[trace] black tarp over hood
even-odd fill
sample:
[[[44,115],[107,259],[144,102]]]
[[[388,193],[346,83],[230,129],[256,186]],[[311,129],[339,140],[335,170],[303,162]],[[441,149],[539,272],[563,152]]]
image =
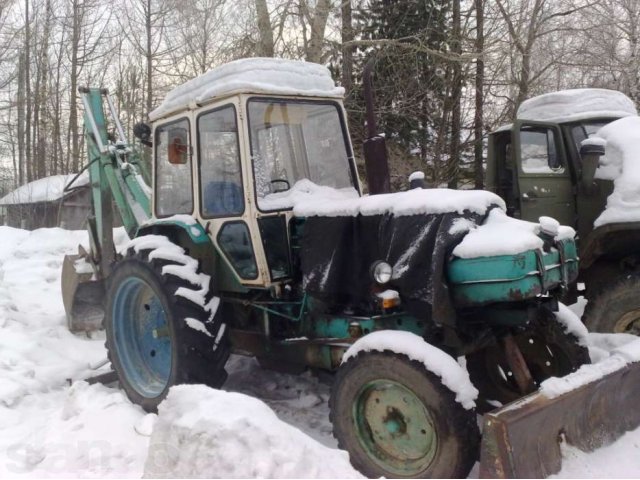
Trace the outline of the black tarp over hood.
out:
[[[466,212],[462,213],[420,214],[397,216],[389,213],[367,216],[362,215],[333,217],[313,216],[307,218],[304,225],[301,247],[301,263],[304,290],[310,295],[344,305],[360,305],[370,297],[372,282],[370,268],[375,261],[382,260],[393,266],[393,277],[387,288],[397,290],[407,311],[419,319],[432,319],[438,324],[453,324],[455,320],[455,311],[449,296],[445,275],[446,263],[453,249],[466,235],[470,224],[482,224],[489,211],[489,207],[484,214]]]

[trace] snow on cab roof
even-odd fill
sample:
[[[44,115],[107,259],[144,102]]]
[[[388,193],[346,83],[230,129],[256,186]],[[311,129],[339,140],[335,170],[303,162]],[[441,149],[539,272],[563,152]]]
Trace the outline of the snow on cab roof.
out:
[[[522,120],[543,121],[549,121],[560,123],[582,120],[588,118],[619,118],[637,114],[634,103],[621,92],[606,89],[584,88],[559,91],[538,96],[525,101],[520,106],[517,113],[517,118]]]
[[[340,98],[344,95],[344,88],[336,86],[327,68],[318,64],[291,60],[271,58],[249,58],[234,61],[215,68],[171,90],[159,107],[152,111],[149,116],[152,121],[171,113],[200,105],[215,98],[238,92],[286,95],[331,97]]]
[[[75,176],[77,174],[70,174],[68,175],[55,175],[36,180],[21,186],[0,199],[0,205],[6,205],[29,204],[43,202],[47,202],[59,200],[63,195],[64,189]],[[89,182],[89,175],[85,172],[73,183],[72,187],[86,186]]]

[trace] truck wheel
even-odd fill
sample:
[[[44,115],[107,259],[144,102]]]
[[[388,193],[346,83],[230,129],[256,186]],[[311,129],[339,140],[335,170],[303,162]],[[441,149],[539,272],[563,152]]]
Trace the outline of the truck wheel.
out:
[[[550,377],[562,377],[578,369],[581,365],[590,363],[588,349],[580,344],[576,336],[565,332],[564,328],[551,313],[539,314],[535,321],[531,322],[526,330],[513,333],[514,339],[524,358],[536,386]],[[499,344],[495,344],[467,356],[467,368],[472,382],[479,391],[478,411],[484,413],[524,396],[520,391],[506,359],[503,348]]]
[[[214,387],[220,387],[226,378],[224,367],[230,352],[221,308],[212,316],[204,307],[176,293],[182,288],[193,292],[194,284],[173,274],[163,274],[163,267],[184,267],[174,261],[157,258],[150,259],[151,250],[140,250],[136,253],[132,248],[125,258],[114,268],[108,283],[105,320],[106,344],[110,361],[117,374],[121,387],[132,402],[137,404],[147,411],[156,411],[158,405],[166,396],[171,385],[187,383],[201,383]]]
[[[341,366],[336,375],[330,400],[330,416],[339,447],[348,451],[352,465],[369,478],[466,478],[478,455],[479,434],[474,410],[465,410],[455,399],[455,394],[443,385],[439,378],[430,372],[421,364],[403,355],[386,351],[382,352],[360,352]]]
[[[583,319],[589,331],[604,333],[626,333],[640,335],[640,290],[640,278],[633,276],[619,281],[608,288],[602,288],[597,295],[587,303],[584,314]]]

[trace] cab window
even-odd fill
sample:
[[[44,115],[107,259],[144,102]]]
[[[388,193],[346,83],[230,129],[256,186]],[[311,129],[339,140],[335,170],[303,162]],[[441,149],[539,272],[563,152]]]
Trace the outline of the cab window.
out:
[[[200,173],[201,209],[204,218],[241,215],[244,210],[244,203],[236,117],[234,105],[229,105],[202,115],[198,118],[199,164]]]
[[[251,99],[248,103],[251,148],[258,208],[264,211],[271,211],[291,208],[293,204],[293,196],[289,190],[308,189],[317,186],[329,187],[357,195],[356,184],[350,162],[350,154],[338,104],[307,101],[272,99]]]
[[[563,173],[565,169],[557,152],[555,134],[553,129],[541,127],[523,126],[520,131],[520,152],[521,168],[524,173],[537,174],[556,174]]]
[[[157,217],[164,217],[179,214],[191,214],[193,210],[193,192],[191,162],[190,129],[189,121],[185,118],[177,121],[157,127],[155,133],[156,186],[155,202]]]

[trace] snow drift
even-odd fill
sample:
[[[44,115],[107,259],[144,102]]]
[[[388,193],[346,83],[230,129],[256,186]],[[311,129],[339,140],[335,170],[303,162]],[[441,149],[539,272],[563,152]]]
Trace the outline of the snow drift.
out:
[[[225,392],[200,385],[183,385],[172,388],[164,402],[159,407],[159,415],[154,427],[145,467],[144,478],[363,478],[351,466],[346,452],[325,447],[294,427],[282,422],[268,406],[259,400],[242,394]]]

